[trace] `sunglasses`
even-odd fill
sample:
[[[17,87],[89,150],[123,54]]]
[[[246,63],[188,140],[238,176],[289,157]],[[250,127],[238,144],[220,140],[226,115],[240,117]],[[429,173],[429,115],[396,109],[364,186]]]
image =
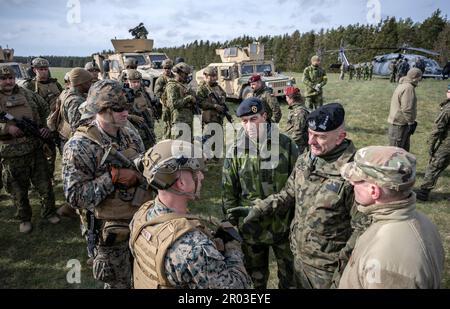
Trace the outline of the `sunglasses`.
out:
[[[123,107],[113,107],[110,109],[114,112],[119,113],[125,112],[123,111],[128,110],[127,108]]]

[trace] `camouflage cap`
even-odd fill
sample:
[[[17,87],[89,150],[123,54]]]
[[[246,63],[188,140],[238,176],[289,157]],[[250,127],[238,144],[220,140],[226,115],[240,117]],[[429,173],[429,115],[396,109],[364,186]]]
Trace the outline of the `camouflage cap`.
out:
[[[125,78],[129,80],[141,80],[142,78],[142,74],[138,71],[133,69],[129,69],[125,71]]]
[[[185,170],[194,172],[199,171],[204,171],[206,167],[205,166],[203,154],[201,149],[195,147],[191,143],[179,140],[165,140],[158,143],[146,152],[142,160],[143,170],[143,174],[146,178],[149,184],[156,189],[161,190],[167,190],[174,184],[179,177],[179,170]]]
[[[314,55],[311,59],[311,63],[313,63],[321,60],[319,56],[318,55]]]
[[[217,68],[212,66],[208,66],[210,67],[205,68],[203,74],[211,76],[217,76],[218,72],[217,73]]]
[[[100,69],[96,63],[92,62],[87,62],[85,65],[84,69],[88,71],[96,71],[100,72]]]
[[[177,64],[172,68],[173,73],[178,74],[180,72],[182,72],[186,74],[191,74],[192,72],[192,68],[190,66],[183,62],[181,62]]]
[[[75,87],[91,81],[92,81],[92,75],[86,70],[82,68],[73,68],[69,73],[69,78],[72,87]]]
[[[415,156],[400,148],[388,146],[371,146],[358,150],[355,156],[354,162],[345,164],[341,169],[341,174],[344,179],[354,182],[365,181],[376,184],[381,187],[399,191],[403,191],[411,188],[415,184],[416,170],[416,160]]]
[[[9,76],[16,77],[16,73],[12,66],[6,65],[0,65],[0,77],[4,77]]]
[[[43,58],[36,58],[32,60],[32,67],[35,68],[45,68],[49,67],[49,61]]]
[[[88,96],[86,102],[85,110],[90,114],[96,114],[104,109],[116,107],[121,108],[123,107],[128,109],[130,108],[130,104],[127,99],[124,91],[120,83],[114,80],[104,79],[106,80],[101,80],[92,85],[89,91]]]
[[[172,69],[172,68],[174,65],[173,61],[170,59],[165,59],[162,63],[162,68],[165,69]]]

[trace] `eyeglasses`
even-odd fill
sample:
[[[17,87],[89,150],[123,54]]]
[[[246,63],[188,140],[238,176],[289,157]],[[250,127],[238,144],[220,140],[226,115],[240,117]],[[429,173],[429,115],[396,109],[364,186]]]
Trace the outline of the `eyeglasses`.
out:
[[[110,109],[114,112],[119,113],[125,112],[123,111],[128,110],[127,108],[123,107],[113,107]]]

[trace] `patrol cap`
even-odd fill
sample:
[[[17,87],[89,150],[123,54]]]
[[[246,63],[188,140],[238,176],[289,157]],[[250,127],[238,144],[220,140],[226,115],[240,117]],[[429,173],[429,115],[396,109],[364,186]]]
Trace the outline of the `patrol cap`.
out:
[[[217,68],[212,66],[208,66],[210,67],[205,68],[203,73],[206,75],[213,76],[217,76],[218,72],[217,73]]]
[[[125,75],[128,80],[141,80],[142,78],[142,74],[138,71],[133,69],[129,69],[125,71]]]
[[[249,116],[257,114],[259,114],[265,111],[264,106],[261,100],[257,98],[253,97],[243,100],[238,108],[236,113],[237,117]]]
[[[0,77],[3,77],[10,76],[15,78],[16,77],[16,73],[12,67],[8,65],[0,65]]]
[[[178,73],[182,72],[186,74],[191,74],[192,72],[192,68],[190,66],[183,62],[180,62],[174,66],[172,70],[174,73]]]
[[[165,69],[171,69],[173,66],[174,65],[172,60],[170,59],[165,59],[162,63],[162,68]]]
[[[104,79],[106,80],[101,80],[92,85],[89,91],[86,101],[85,110],[87,115],[82,115],[82,119],[90,118],[89,115],[91,116],[98,113],[103,110],[109,108],[122,108],[129,109],[131,106],[127,99],[124,91],[120,83],[114,80]]]
[[[84,69],[88,71],[96,71],[100,72],[100,69],[96,63],[92,62],[87,62],[85,65]]]
[[[344,123],[345,115],[345,111],[343,107],[340,103],[331,103],[323,106],[310,113],[307,118],[308,127],[312,130],[318,132],[327,132],[332,131],[340,127]]]
[[[416,160],[415,156],[401,148],[389,146],[370,146],[359,150],[356,154],[353,162],[345,164],[341,169],[341,174],[344,179],[354,182],[366,181],[377,185],[381,187],[397,191],[402,191],[410,188],[415,184],[416,170]]]
[[[249,83],[253,83],[259,81],[261,81],[261,76],[258,74],[253,74],[249,79]]]
[[[143,174],[146,178],[149,184],[156,189],[161,190],[167,190],[176,182],[179,177],[179,171],[184,170],[195,172],[198,171],[204,171],[206,168],[202,151],[201,149],[194,149],[194,144],[180,140],[163,140],[148,150],[144,155],[141,162],[143,166]]]
[[[45,68],[49,67],[49,63],[46,59],[38,57],[32,60],[32,67],[35,68]]]
[[[284,89],[284,94],[287,96],[299,95],[300,93],[300,89],[296,87],[292,86],[289,86]]]
[[[75,87],[88,82],[92,81],[92,76],[87,70],[78,67],[73,69],[69,72],[69,78],[72,87]]]

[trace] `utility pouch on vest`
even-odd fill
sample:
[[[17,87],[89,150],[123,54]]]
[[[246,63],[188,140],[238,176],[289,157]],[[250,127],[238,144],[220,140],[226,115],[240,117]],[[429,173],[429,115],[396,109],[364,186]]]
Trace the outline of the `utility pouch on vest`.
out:
[[[103,243],[107,246],[111,246],[115,244],[124,242],[128,240],[130,233],[129,225],[128,221],[120,221],[114,220],[116,221],[106,221],[103,228],[102,233],[102,237]]]

